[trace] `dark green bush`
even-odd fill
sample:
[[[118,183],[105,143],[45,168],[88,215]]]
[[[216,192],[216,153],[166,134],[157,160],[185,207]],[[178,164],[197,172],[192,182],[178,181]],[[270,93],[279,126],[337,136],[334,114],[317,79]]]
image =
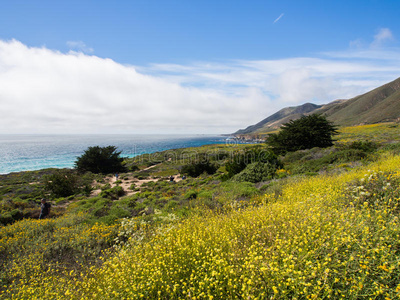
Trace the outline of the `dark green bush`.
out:
[[[131,172],[138,171],[140,168],[136,165],[132,165],[128,167],[128,170]]]
[[[53,197],[65,197],[83,192],[85,193],[90,192],[91,188],[90,186],[90,182],[85,182],[83,177],[82,178],[72,170],[63,169],[57,171],[53,174],[45,177],[45,189],[51,192]]]
[[[116,186],[114,187],[109,189],[103,190],[100,194],[101,197],[106,198],[113,200],[114,200],[118,199],[124,195],[125,195],[125,192],[121,186]]]
[[[225,166],[228,173],[229,178],[243,171],[248,165],[256,163],[267,164],[271,167],[275,169],[275,170],[282,167],[282,164],[275,154],[269,150],[264,148],[256,148],[254,149],[249,149],[235,155],[227,162]]]
[[[15,221],[12,216],[10,212],[2,212],[0,215],[0,223],[1,225],[5,225],[13,223]]]
[[[215,164],[209,162],[209,161],[204,160],[199,162],[194,162],[190,164],[186,165],[182,167],[181,173],[192,177],[197,177],[204,173],[206,173],[210,175],[215,174],[218,168]]]
[[[275,176],[276,172],[276,166],[271,164],[267,163],[256,162],[256,163],[249,164],[243,171],[236,175],[231,179],[234,181],[243,182],[243,181],[255,183],[268,180],[273,178]]]
[[[15,220],[21,220],[23,218],[23,214],[19,209],[15,209],[10,212],[10,213],[14,221]]]
[[[184,195],[184,199],[196,199],[198,195],[198,192],[196,191],[191,190],[189,191]]]

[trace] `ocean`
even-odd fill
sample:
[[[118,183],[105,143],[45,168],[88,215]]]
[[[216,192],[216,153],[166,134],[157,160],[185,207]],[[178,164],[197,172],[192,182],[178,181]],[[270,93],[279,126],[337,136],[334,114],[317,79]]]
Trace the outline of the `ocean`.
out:
[[[152,153],[172,149],[200,146],[210,144],[216,144],[225,143],[226,137],[222,136],[202,135],[131,135],[112,134],[108,135],[0,135],[0,174],[6,174],[14,172],[33,170],[38,170],[48,168],[72,168],[77,157],[82,155],[89,146],[116,146],[122,157],[133,157],[141,154]]]

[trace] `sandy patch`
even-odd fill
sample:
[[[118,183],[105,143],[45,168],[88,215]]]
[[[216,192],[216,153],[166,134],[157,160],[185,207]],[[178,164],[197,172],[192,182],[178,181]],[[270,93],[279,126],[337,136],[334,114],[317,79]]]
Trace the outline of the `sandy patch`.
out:
[[[125,179],[121,180],[121,183],[116,183],[117,180],[115,176],[111,177],[106,177],[105,180],[105,184],[100,185],[103,186],[109,183],[111,187],[114,187],[118,185],[122,187],[126,194],[124,195],[128,196],[136,193],[139,191],[134,191],[130,189],[131,185],[134,184],[136,188],[140,187],[145,183],[152,182],[156,182],[160,180],[161,179],[155,178],[137,179],[137,178],[130,176],[124,176]],[[101,189],[96,189],[91,192],[91,197],[97,196],[101,193]],[[93,187],[98,186],[97,182],[93,183]]]
[[[144,184],[150,182],[158,182],[161,178],[155,178],[149,177],[145,179],[138,179],[132,176],[128,176],[124,175],[123,178],[119,177],[120,183],[116,184],[117,179],[115,176],[107,177],[105,179],[105,183],[100,185],[103,186],[108,183],[112,188],[118,185],[122,187],[126,194],[124,195],[128,196],[133,194],[138,193],[138,191],[134,191],[130,189],[131,185],[134,184],[136,188],[140,188]],[[101,193],[101,189],[96,189],[91,192],[91,197],[97,196]],[[174,175],[174,182],[179,182],[183,179],[180,174],[176,174],[178,175]],[[160,164],[156,164],[141,170],[140,172],[146,171],[155,167]],[[95,187],[99,185],[97,182],[94,182],[92,186]],[[168,181],[170,180],[165,180]]]

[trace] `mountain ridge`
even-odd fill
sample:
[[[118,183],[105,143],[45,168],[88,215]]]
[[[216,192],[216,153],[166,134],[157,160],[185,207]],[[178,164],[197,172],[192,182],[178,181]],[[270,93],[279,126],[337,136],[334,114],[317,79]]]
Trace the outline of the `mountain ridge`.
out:
[[[278,129],[283,124],[309,114],[318,113],[324,115],[331,121],[340,126],[349,126],[387,122],[391,122],[400,120],[400,77],[392,81],[363,94],[354,97],[349,99],[340,99],[321,105],[310,103],[306,103],[298,106],[288,107],[284,108],[255,124],[239,130],[233,134],[237,136],[264,134]]]

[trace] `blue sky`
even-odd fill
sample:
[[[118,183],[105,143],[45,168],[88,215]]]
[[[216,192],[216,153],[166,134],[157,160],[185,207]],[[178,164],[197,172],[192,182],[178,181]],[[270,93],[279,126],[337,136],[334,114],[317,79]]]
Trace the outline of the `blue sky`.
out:
[[[306,102],[325,103],[341,98],[350,98],[394,79],[400,76],[400,63],[399,22],[400,0],[309,1],[204,1],[1,1],[0,6],[0,105],[4,108],[0,112],[0,133],[73,133],[77,132],[138,133],[223,133],[235,131],[259,121],[281,108]],[[18,124],[11,129],[5,125],[18,119]]]

